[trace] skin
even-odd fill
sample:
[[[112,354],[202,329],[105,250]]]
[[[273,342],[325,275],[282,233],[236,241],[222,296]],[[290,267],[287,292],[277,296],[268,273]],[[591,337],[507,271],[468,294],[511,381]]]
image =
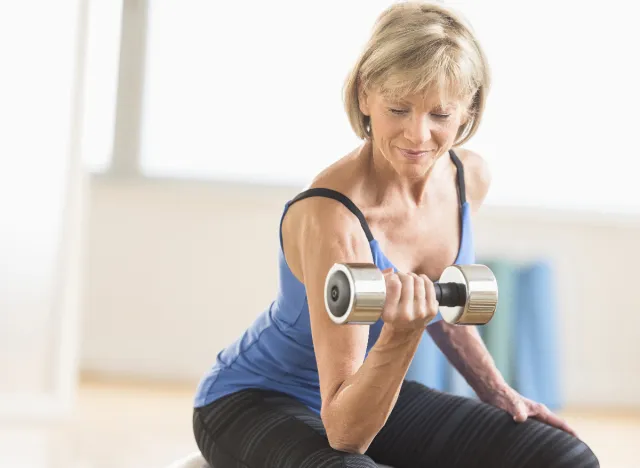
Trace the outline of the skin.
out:
[[[400,387],[426,327],[438,346],[469,383],[481,400],[507,411],[519,422],[532,416],[576,435],[564,422],[542,405],[521,396],[503,380],[475,327],[450,325],[443,321],[430,325],[438,307],[433,286],[445,268],[455,262],[460,242],[459,210],[455,168],[448,154],[454,143],[458,129],[465,119],[464,103],[456,102],[440,107],[437,93],[405,97],[402,101],[389,101],[374,90],[360,93],[360,110],[371,118],[372,138],[318,175],[310,187],[330,188],[344,193],[360,208],[383,251],[398,269],[398,273],[385,271],[387,297],[382,315],[384,324],[379,338],[365,360],[368,332],[367,325],[336,325],[328,318],[324,304],[324,280],[333,263],[373,262],[370,246],[357,218],[337,201],[320,197],[312,197],[293,204],[282,223],[284,252],[291,271],[306,286],[314,347],[317,359],[322,399],[321,415],[331,447],[343,451],[363,454],[386,421],[396,402]],[[490,174],[485,160],[473,151],[456,147],[456,153],[464,164],[467,195],[473,217],[478,211],[490,187]],[[399,149],[428,152],[417,159],[405,157]]]

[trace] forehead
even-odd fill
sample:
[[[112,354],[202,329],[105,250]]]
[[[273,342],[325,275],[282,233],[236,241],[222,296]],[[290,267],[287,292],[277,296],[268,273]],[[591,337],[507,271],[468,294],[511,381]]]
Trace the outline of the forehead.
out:
[[[435,91],[407,94],[389,93],[381,92],[379,95],[382,100],[387,103],[399,104],[416,107],[427,108],[441,107],[445,108],[452,107],[458,107],[462,101],[457,96]]]
[[[403,76],[403,74],[398,74],[387,78],[376,86],[378,95],[383,101],[428,108],[457,106],[464,100],[462,97],[462,89],[455,82],[444,77],[437,77],[426,78],[422,75],[410,76]]]

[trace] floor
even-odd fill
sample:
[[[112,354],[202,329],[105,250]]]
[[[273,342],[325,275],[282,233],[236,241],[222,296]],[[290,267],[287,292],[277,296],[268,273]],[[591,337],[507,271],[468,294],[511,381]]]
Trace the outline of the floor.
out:
[[[96,380],[84,381],[80,391],[77,410],[71,419],[63,423],[45,424],[35,427],[23,425],[0,426],[0,468],[163,468],[173,460],[181,457],[196,449],[191,434],[190,410],[192,387],[154,386],[126,383],[107,383]],[[603,468],[640,468],[640,412],[603,412],[574,410],[561,413],[597,454]]]

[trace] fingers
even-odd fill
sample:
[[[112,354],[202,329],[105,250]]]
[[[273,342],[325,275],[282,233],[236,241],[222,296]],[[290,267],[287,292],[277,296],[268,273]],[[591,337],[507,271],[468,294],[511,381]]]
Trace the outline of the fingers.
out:
[[[413,302],[414,314],[414,319],[423,323],[428,316],[428,309],[426,303],[426,290],[424,282],[420,276],[414,273],[411,273],[414,283],[414,295]]]
[[[412,319],[413,313],[414,288],[415,284],[414,277],[410,274],[398,273],[402,287],[401,296],[400,298],[399,307],[406,312],[407,319]]]
[[[421,273],[420,278],[425,288],[425,301],[427,308],[427,315],[429,319],[433,319],[437,314],[439,305],[437,300],[433,283],[426,275],[422,274]]]
[[[519,403],[518,406],[524,406],[526,415],[524,419],[520,413],[521,410],[516,410],[520,415],[517,419],[514,414],[514,420],[521,422],[527,419],[528,415],[540,421],[564,431],[575,437],[578,437],[577,433],[561,418],[549,410],[545,405],[526,399],[519,399]]]
[[[514,421],[518,422],[522,422],[526,421],[529,415],[532,415],[524,401],[520,398],[515,398],[512,402],[512,411],[510,411],[513,417]]]
[[[435,291],[432,281],[425,275],[420,275],[413,273],[405,273],[394,271],[391,267],[382,271],[386,286],[386,298],[382,317],[385,322],[389,322],[402,329],[417,329],[425,326],[437,315],[438,305],[435,295]]]
[[[564,431],[574,436],[574,437],[578,437],[576,432],[561,418],[552,412],[543,404],[534,403],[532,406],[531,416],[532,416],[539,420]]]
[[[385,307],[394,311],[397,307],[401,298],[402,286],[399,276],[396,274],[391,273],[385,275],[386,294],[385,303]]]

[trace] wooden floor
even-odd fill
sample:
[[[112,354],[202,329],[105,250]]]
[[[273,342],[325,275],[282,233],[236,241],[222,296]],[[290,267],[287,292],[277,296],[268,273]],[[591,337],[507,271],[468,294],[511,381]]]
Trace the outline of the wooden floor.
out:
[[[0,427],[0,468],[163,468],[173,460],[181,457],[196,449],[191,432],[191,401],[193,389],[188,387],[155,386],[89,381],[82,384],[76,413],[70,420],[62,423],[37,426],[17,425]],[[594,450],[604,468],[640,468],[640,412],[603,412],[574,410],[561,413]]]

